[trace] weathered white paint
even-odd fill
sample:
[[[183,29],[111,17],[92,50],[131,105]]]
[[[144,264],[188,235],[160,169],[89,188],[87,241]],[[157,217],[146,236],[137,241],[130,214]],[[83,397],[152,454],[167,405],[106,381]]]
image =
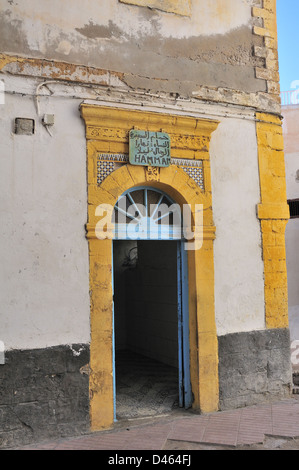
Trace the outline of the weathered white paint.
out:
[[[286,152],[285,155],[286,174],[287,188],[287,199],[299,199],[299,148],[297,153],[290,153]],[[298,109],[298,119],[299,117],[299,107]]]
[[[299,238],[299,219],[291,219],[288,223],[286,229],[286,252],[287,262],[288,284],[289,317],[291,341],[299,341],[299,252],[298,248]],[[299,116],[299,106],[292,106],[281,109],[284,116],[283,127],[284,131],[285,149],[286,178],[287,186],[287,199],[299,199],[299,126],[298,122]]]
[[[289,310],[289,316],[291,340],[299,340],[299,252],[298,248],[299,238],[299,219],[291,219],[288,224],[286,230],[286,250],[287,260],[288,282]]]
[[[148,90],[154,93],[168,93],[185,97],[206,95],[210,99],[234,103],[259,105],[262,97],[264,107],[267,101],[262,93],[266,93],[266,80],[256,78],[255,70],[256,60],[251,53],[253,46],[262,45],[262,38],[252,33],[252,14],[251,7],[258,0],[192,0],[192,17],[185,17],[145,7],[125,4],[115,0],[88,1],[76,2],[72,0],[45,2],[33,0],[15,2],[0,0],[0,33],[3,53],[32,59],[27,64],[17,62],[7,63],[3,70],[11,74],[23,74],[29,76],[53,77],[99,81],[133,90]],[[92,78],[83,66],[96,68]],[[100,74],[100,70],[108,72],[105,77]],[[231,89],[229,93],[223,92],[226,88]],[[211,94],[206,91],[211,87]]]
[[[50,9],[47,2],[42,2],[38,0],[20,0],[14,3],[8,4],[7,0],[0,0],[0,10],[5,13],[9,11],[9,20],[14,22],[22,29],[31,50],[41,52],[45,52],[49,44],[54,44],[60,36],[62,30],[67,37],[61,38],[57,47],[63,53],[68,55],[71,47],[76,47],[76,38],[80,33],[74,33],[74,27],[79,29],[89,24],[100,25],[108,27],[113,24],[122,31],[125,36],[138,38],[142,36],[160,34],[165,37],[181,38],[202,35],[224,34],[243,25],[248,25],[251,20],[251,7],[253,3],[251,0],[192,0],[192,17],[190,18],[162,12],[157,10],[152,10],[151,17],[154,13],[154,21],[149,21],[149,12],[147,8],[128,5],[121,3],[117,0],[100,0],[100,2],[92,0],[68,1],[52,0]],[[106,39],[101,39],[104,48]],[[136,12],[138,17],[136,21]]]
[[[37,348],[62,344],[89,342],[89,292],[88,269],[88,248],[85,232],[87,205],[86,182],[86,150],[84,124],[80,117],[78,100],[58,98],[41,100],[41,116],[37,116],[34,100],[30,97],[6,94],[6,105],[0,106],[0,134],[1,148],[0,171],[1,203],[0,212],[1,240],[0,247],[1,269],[1,322],[0,338],[5,344],[6,349],[13,348],[22,349]],[[14,135],[13,130],[15,117],[35,118],[36,122],[36,133],[32,136]],[[54,113],[55,125],[52,130],[52,138],[41,124],[42,113]],[[27,87],[33,90],[33,85],[28,80]],[[9,89],[9,78],[5,77],[6,85]]]
[[[243,332],[261,329],[265,328],[263,268],[260,225],[256,215],[256,208],[260,200],[259,177],[255,123],[232,119],[223,119],[218,128],[212,136],[211,149],[211,163],[214,222],[216,226],[216,238],[214,246],[215,272],[215,302],[217,331],[219,335],[237,332]]]

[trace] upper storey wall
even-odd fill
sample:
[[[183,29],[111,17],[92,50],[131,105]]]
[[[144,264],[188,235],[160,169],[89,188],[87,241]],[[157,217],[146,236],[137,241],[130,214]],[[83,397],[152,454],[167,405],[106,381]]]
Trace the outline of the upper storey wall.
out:
[[[60,62],[99,69],[117,73],[122,85],[134,89],[171,93],[186,97],[197,97],[214,101],[222,101],[260,106],[256,101],[257,94],[266,107],[269,77],[260,71],[266,67],[265,36],[257,29],[263,29],[264,19],[257,10],[265,4],[274,4],[273,0],[87,0],[53,0],[49,2],[45,0],[0,0],[0,49],[2,53],[28,58]],[[230,91],[249,94],[250,99],[234,95]],[[6,69],[11,73],[18,73],[20,68],[16,66]]]

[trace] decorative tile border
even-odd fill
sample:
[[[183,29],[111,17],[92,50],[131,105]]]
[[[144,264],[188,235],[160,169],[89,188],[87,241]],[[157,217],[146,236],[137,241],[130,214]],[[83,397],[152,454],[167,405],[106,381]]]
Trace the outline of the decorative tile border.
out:
[[[203,164],[202,160],[179,159],[173,159],[172,158],[171,163],[176,165],[182,168],[196,183],[204,192],[204,183]]]
[[[97,161],[97,184],[100,185],[106,177],[110,175],[114,171],[122,165],[129,163],[129,158],[128,154],[106,154],[98,154]]]
[[[110,175],[114,171],[124,164],[129,164],[129,154],[112,154],[100,153],[97,157],[97,184],[100,185],[106,177]],[[196,183],[203,191],[204,188],[203,162],[199,160],[181,159],[171,158],[171,164],[176,165],[184,170]]]

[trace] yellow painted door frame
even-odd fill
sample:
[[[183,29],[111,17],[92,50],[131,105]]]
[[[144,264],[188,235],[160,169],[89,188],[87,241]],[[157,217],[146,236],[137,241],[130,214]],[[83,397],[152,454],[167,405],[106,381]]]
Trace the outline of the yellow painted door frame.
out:
[[[141,186],[153,186],[165,192],[180,205],[189,204],[195,221],[195,208],[197,204],[203,205],[203,243],[201,249],[188,251],[190,355],[190,372],[193,397],[193,409],[203,412],[210,412],[218,410],[219,402],[218,359],[218,344],[216,330],[214,298],[214,270],[213,241],[215,237],[215,228],[213,222],[209,146],[212,133],[218,127],[218,121],[132,110],[83,104],[80,111],[86,125],[88,182],[88,214],[87,235],[89,242],[91,312],[90,313],[91,333],[90,356],[90,418],[92,430],[106,429],[113,426],[114,418],[113,375],[113,331],[112,238],[97,239],[96,225],[99,220],[96,208],[103,203],[113,207],[121,195],[131,188]],[[169,133],[171,140],[171,166],[150,171],[147,167],[134,166],[125,161],[116,169],[109,170],[103,179],[99,180],[98,156],[103,154],[110,155],[127,155],[129,151],[129,130],[134,129]],[[180,167],[179,158],[202,162],[204,181],[204,190]]]

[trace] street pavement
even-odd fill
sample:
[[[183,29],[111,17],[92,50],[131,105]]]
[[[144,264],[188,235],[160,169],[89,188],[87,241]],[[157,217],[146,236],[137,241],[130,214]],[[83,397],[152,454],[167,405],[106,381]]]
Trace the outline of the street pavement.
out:
[[[212,450],[291,450],[299,450],[299,396],[293,395],[292,398],[277,402],[248,407],[229,411],[223,411],[206,415],[202,414],[196,414],[191,411],[176,410],[172,413],[154,418],[122,421],[116,424],[112,430],[92,433],[70,438],[60,438],[46,442],[42,442],[20,447],[14,450],[68,450],[149,451]]]

